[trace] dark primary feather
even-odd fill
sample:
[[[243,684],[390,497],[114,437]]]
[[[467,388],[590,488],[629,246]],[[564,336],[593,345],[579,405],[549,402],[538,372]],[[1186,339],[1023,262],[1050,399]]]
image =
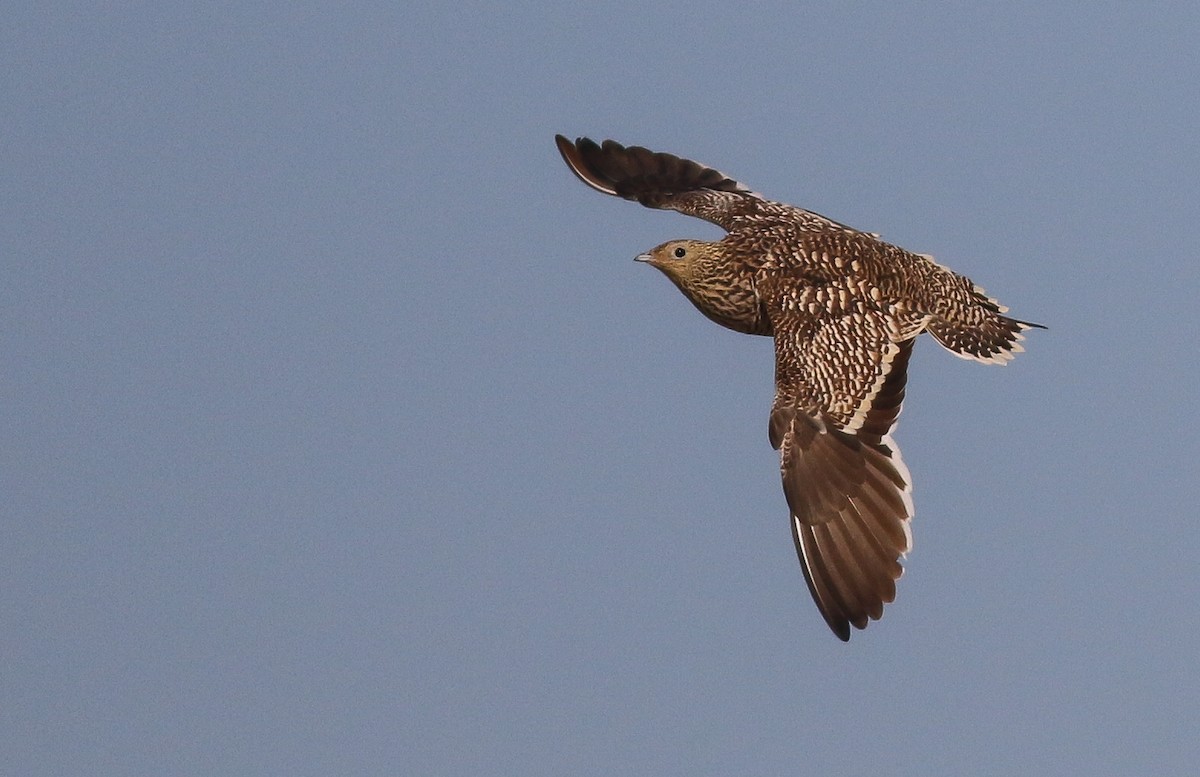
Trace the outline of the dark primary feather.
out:
[[[556,143],[564,161],[581,180],[598,191],[638,202],[647,207],[674,210],[706,220],[728,229],[734,228],[736,216],[758,212],[767,201],[722,173],[693,161],[636,146],[626,147],[608,139],[600,145],[587,138],[580,138],[573,143],[561,135],[556,135]]]
[[[662,152],[654,152],[639,146],[626,147],[609,139],[599,144],[587,138],[579,138],[574,144],[562,135],[556,135],[556,144],[565,161],[582,181],[602,192],[637,201],[643,197],[656,198],[702,189],[721,191],[751,193],[746,188],[722,173],[695,162]]]

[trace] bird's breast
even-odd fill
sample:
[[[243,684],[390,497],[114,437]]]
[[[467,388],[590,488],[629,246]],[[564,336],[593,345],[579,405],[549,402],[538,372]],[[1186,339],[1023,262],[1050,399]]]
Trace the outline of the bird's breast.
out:
[[[698,310],[708,318],[721,326],[746,334],[770,336],[773,332],[770,320],[751,279],[730,279],[719,283],[680,283],[679,287]]]

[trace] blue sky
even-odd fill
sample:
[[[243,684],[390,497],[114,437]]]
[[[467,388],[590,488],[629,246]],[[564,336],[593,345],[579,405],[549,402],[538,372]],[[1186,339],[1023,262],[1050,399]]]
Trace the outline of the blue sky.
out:
[[[1196,474],[1198,110],[1195,4],[1008,3],[961,9],[907,2],[886,4],[694,4],[685,13],[640,5],[256,4],[17,4],[0,33],[0,195],[0,316],[0,533],[0,772],[15,774],[412,774],[416,775],[1192,773],[1200,756],[1200,683],[1193,668],[1200,625]],[[765,420],[772,393],[771,342],[716,328],[634,255],[669,238],[718,236],[713,226],[596,195],[573,178],[553,149],[553,133],[614,138],[703,160],[761,191],[937,257],[1049,331],[1030,333],[1027,352],[1005,369],[960,362],[928,340],[918,345],[897,438],[915,480],[914,551],[886,617],[842,645],[821,622],[797,566]]]

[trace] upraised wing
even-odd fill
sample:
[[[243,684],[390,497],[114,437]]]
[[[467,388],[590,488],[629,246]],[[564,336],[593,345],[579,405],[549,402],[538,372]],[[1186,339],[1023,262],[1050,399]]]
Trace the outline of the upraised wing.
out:
[[[572,142],[562,135],[556,135],[556,144],[565,162],[584,183],[601,192],[638,202],[647,207],[673,210],[709,221],[728,230],[735,229],[740,217],[752,217],[758,213],[788,207],[769,201],[722,173],[699,163],[662,152],[654,152],[639,146],[626,147],[610,139],[599,144],[586,137]]]

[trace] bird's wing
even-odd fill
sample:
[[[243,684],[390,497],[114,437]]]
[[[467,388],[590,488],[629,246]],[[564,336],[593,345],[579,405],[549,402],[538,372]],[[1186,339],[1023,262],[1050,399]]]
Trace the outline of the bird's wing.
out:
[[[913,338],[894,343],[883,315],[869,309],[830,313],[826,307],[805,304],[799,297],[784,294],[769,303],[776,349],[776,397],[771,411],[769,433],[772,445],[780,450],[783,488],[791,515],[794,540],[810,591],[829,627],[843,640],[849,640],[850,625],[864,629],[869,619],[880,619],[885,604],[895,600],[895,581],[903,574],[899,559],[911,548],[910,520],[913,514],[909,473],[889,435],[901,408]]]
[[[638,202],[647,207],[673,210],[709,221],[729,230],[735,229],[743,220],[790,207],[767,200],[722,173],[694,161],[636,146],[626,147],[610,139],[598,144],[588,138],[580,138],[573,142],[561,135],[556,135],[556,144],[565,162],[582,181],[598,191]]]

